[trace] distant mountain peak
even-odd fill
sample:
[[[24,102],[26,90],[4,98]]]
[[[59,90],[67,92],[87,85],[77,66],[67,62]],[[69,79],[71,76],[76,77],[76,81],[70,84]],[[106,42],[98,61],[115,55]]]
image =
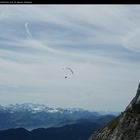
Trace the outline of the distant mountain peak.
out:
[[[78,108],[64,108],[56,107],[58,108],[50,107],[49,107],[43,104],[27,103],[20,103],[22,104],[17,103],[15,104],[11,104],[4,106],[0,106],[1,110],[3,107],[3,109],[8,110],[12,112],[23,111],[28,111],[33,112],[35,113],[40,112],[44,111],[42,112],[55,113],[65,113],[63,112],[67,113],[82,112],[80,111],[85,112],[90,112],[90,111]]]
[[[128,106],[126,108],[124,112],[123,112],[117,117],[107,124],[104,128],[100,129],[94,134],[91,136],[89,140],[140,140],[140,84],[139,84],[136,95],[132,100]]]

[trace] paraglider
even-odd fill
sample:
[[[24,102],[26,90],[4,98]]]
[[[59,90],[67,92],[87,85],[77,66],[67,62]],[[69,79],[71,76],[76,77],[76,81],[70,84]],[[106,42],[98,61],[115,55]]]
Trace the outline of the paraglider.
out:
[[[66,71],[65,79],[69,77],[74,74],[74,72],[70,67],[66,67],[62,69],[66,70],[65,73]]]

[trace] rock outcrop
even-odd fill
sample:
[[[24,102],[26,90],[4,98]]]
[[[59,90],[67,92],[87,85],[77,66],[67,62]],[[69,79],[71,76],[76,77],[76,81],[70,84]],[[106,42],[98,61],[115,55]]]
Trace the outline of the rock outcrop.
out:
[[[140,140],[140,85],[139,83],[138,89],[136,95],[132,100],[128,106],[126,108],[124,112],[123,112],[117,117],[110,122],[103,128],[96,131],[89,139],[90,140]]]

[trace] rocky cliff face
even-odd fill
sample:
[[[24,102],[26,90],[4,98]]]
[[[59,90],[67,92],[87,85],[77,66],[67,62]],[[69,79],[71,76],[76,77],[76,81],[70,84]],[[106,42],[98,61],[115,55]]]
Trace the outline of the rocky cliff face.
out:
[[[123,112],[117,117],[107,124],[104,128],[97,130],[95,134],[94,134],[88,139],[91,140],[140,140],[140,85],[139,83],[138,89],[136,95],[130,103],[126,108],[124,112]]]

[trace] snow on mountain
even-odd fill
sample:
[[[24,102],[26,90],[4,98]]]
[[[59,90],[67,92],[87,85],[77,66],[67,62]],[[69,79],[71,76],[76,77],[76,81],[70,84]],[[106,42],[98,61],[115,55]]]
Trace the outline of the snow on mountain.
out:
[[[0,110],[6,110],[12,113],[22,111],[28,111],[34,113],[42,112],[51,113],[72,113],[82,111],[86,111],[86,110],[71,108],[73,109],[69,108],[68,109],[56,108],[51,108],[41,104],[25,103],[21,104],[12,104],[4,106],[0,106]]]
[[[47,107],[47,106],[42,104],[26,103],[21,104],[15,103],[17,104],[11,104],[4,106],[0,105],[0,110],[5,110],[11,113],[17,112],[21,112],[25,111],[35,113],[43,112],[50,113],[57,113],[64,114],[62,113],[69,114],[70,114],[78,112],[86,112],[91,113],[98,116],[100,115],[104,115],[111,114],[116,116],[116,115],[120,113],[118,112],[105,111],[95,112],[86,110],[79,108],[65,108],[67,109],[59,108]]]

